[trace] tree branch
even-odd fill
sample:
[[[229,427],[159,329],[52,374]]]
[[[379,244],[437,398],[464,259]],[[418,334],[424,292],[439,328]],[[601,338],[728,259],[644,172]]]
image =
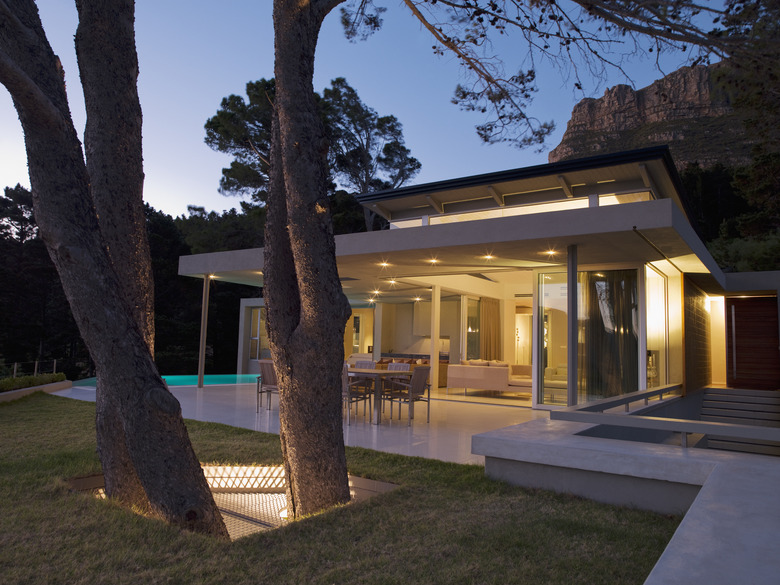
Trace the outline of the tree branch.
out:
[[[62,127],[66,122],[61,111],[52,101],[50,97],[31,76],[24,66],[25,62],[23,52],[33,46],[38,50],[50,50],[49,46],[41,47],[41,37],[24,24],[15,11],[10,8],[6,0],[0,0],[0,14],[3,18],[5,26],[1,29],[5,34],[0,34],[0,83],[6,87],[16,104],[25,111],[30,112],[30,120],[41,126]],[[60,70],[62,66],[56,60]]]

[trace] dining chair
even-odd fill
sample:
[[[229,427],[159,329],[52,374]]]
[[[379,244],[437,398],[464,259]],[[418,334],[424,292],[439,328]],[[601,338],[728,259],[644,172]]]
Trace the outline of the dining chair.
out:
[[[382,394],[383,398],[397,388],[395,384],[398,382],[409,382],[409,376],[387,376],[384,381]],[[411,366],[409,363],[400,363],[395,362],[386,364],[388,371],[409,371]],[[384,400],[382,406],[382,411],[384,411]]]
[[[364,408],[363,416],[365,420],[366,412],[366,402],[368,403],[369,419],[369,423],[371,420],[371,392],[361,389],[357,380],[350,382],[349,371],[349,365],[345,363],[343,368],[342,377],[342,398],[347,411],[347,424],[351,425],[351,407],[353,403],[356,404],[362,401]]]
[[[401,419],[401,404],[406,403],[408,406],[408,425],[411,425],[413,403],[418,402],[427,402],[427,422],[430,423],[430,385],[428,382],[428,378],[430,371],[430,366],[426,366],[418,365],[413,372],[411,378],[408,382],[400,381],[393,383],[398,388],[387,393],[391,405],[390,416],[392,420],[393,408],[393,403],[398,400],[399,420]]]
[[[353,381],[352,383],[358,386],[362,386],[367,393],[374,389],[374,380],[372,377],[360,376],[359,374],[353,377]],[[374,361],[361,360],[356,362],[354,367],[358,369],[375,369],[376,365]]]
[[[259,360],[260,370],[260,376],[258,376],[257,391],[257,412],[259,412],[261,398],[261,394],[267,394],[267,409],[271,410],[271,394],[275,392],[278,393],[278,387],[276,374],[272,360],[269,359]]]

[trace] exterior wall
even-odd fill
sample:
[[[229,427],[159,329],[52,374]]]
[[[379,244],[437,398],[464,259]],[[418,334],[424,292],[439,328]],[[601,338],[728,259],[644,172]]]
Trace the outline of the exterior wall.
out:
[[[685,279],[684,288],[684,327],[685,349],[685,392],[691,392],[711,384],[710,323],[710,315],[708,311],[708,299],[706,294],[687,279]]]

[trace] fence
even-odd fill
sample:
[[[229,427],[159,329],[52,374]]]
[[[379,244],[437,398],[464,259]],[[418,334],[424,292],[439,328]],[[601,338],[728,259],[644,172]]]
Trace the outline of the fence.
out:
[[[57,373],[57,358],[50,360],[38,360],[26,362],[0,363],[0,377],[15,377],[27,375],[34,375],[50,373]]]

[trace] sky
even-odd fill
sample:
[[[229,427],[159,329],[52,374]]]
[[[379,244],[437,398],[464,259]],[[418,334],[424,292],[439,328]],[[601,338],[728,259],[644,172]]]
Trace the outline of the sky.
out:
[[[244,95],[246,82],[273,76],[273,36],[270,0],[156,0],[136,1],[136,39],[140,69],[138,85],[144,121],[145,200],[155,208],[174,216],[186,215],[188,204],[219,212],[239,206],[239,200],[217,192],[222,168],[229,165],[231,158],[204,145],[204,124],[218,109],[222,98],[230,94]],[[547,163],[547,151],[559,143],[574,105],[584,96],[600,97],[607,85],[595,83],[581,92],[574,92],[572,79],[565,80],[553,67],[540,67],[540,89],[528,113],[542,120],[554,120],[557,127],[542,153],[503,145],[485,145],[478,137],[473,127],[484,120],[480,115],[465,113],[450,102],[456,84],[464,78],[456,61],[450,56],[436,56],[432,50],[433,39],[398,0],[377,1],[387,8],[382,29],[366,41],[351,42],[345,39],[337,11],[327,16],[320,35],[315,64],[314,90],[321,92],[335,77],[343,77],[357,91],[362,101],[382,115],[394,114],[402,124],[407,147],[423,166],[413,183],[422,183]],[[61,0],[37,1],[47,38],[64,65],[71,111],[77,132],[83,136],[85,117],[73,42],[77,21],[75,3]],[[8,92],[0,85],[0,186],[29,185],[22,130]],[[641,54],[628,64],[631,81],[638,89],[663,76],[648,57]],[[521,51],[520,43],[507,38],[495,51],[510,58]],[[630,82],[617,74],[606,81],[608,85]]]

